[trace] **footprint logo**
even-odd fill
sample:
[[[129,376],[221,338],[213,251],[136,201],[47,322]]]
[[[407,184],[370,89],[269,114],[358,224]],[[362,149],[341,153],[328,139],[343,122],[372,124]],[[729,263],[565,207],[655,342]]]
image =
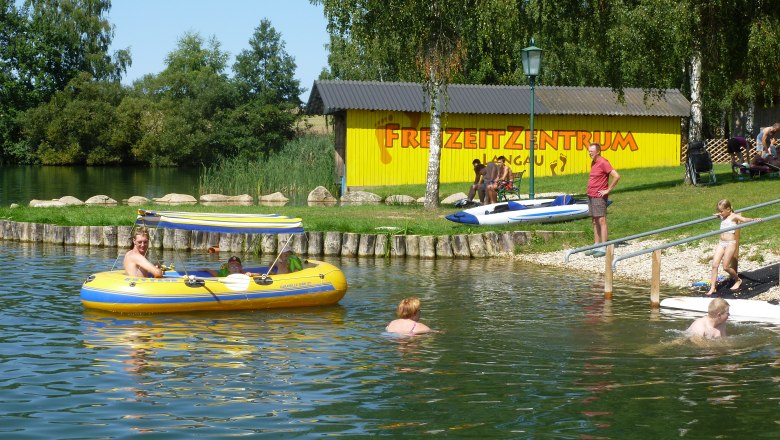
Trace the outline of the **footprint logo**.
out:
[[[566,155],[562,154],[560,156],[561,165],[560,169],[560,173],[564,173],[567,161],[567,159]]]
[[[556,172],[557,164],[558,166],[558,162],[557,160],[553,160],[551,163],[550,168],[552,177],[553,176],[557,176],[559,174]],[[565,162],[564,165],[565,167]]]
[[[379,120],[375,126],[375,134],[377,141],[377,145],[380,151],[380,159],[383,164],[388,164],[392,161],[392,157],[389,152],[386,141],[387,125],[393,122],[393,115],[390,114]],[[395,127],[398,127],[397,123]]]

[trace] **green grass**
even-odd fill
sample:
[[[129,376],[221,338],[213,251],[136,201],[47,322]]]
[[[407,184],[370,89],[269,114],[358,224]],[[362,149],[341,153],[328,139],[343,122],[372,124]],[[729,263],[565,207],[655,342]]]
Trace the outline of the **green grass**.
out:
[[[614,202],[609,209],[609,222],[610,238],[618,238],[705,217],[714,213],[716,201],[728,197],[736,209],[777,199],[778,178],[741,182],[732,181],[729,166],[719,164],[716,168],[718,184],[695,187],[682,183],[683,167],[671,167],[647,169],[619,170],[622,177],[611,198]],[[580,232],[555,242],[535,241],[523,250],[530,252],[558,250],[567,246],[583,246],[592,242],[592,226],[589,219],[553,224],[529,225],[513,225],[502,227],[480,227],[455,224],[442,217],[457,210],[449,205],[430,212],[420,206],[388,206],[383,204],[378,206],[292,207],[205,207],[201,206],[165,207],[160,209],[208,212],[275,213],[303,218],[305,229],[312,231],[335,231],[365,233],[383,231],[377,227],[394,227],[407,234],[432,235],[468,234],[487,231],[524,230],[547,230]],[[46,208],[0,208],[0,218],[22,221],[66,225],[131,225],[135,217],[135,207],[120,206],[111,208],[93,207]],[[535,182],[535,193],[558,192],[581,194],[586,186],[587,174],[538,178]],[[780,248],[776,222],[765,222],[742,232],[741,242],[745,244],[759,244],[770,252]],[[695,235],[715,230],[719,223],[712,221],[650,237],[672,239]],[[424,193],[424,184],[367,189],[383,196],[402,193],[420,198]],[[780,212],[780,204],[745,213],[748,217],[766,217]],[[468,189],[469,183],[442,184],[441,197]],[[522,188],[525,193],[529,187],[526,179]],[[748,258],[761,258],[757,255]]]

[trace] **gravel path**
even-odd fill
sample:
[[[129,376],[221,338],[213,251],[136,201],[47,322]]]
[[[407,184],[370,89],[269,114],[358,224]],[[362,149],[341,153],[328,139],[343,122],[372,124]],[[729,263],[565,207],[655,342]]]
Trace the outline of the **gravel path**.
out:
[[[694,282],[708,280],[714,244],[710,242],[701,242],[673,247],[662,251],[661,264],[661,282],[667,286],[688,287]],[[516,259],[547,266],[551,266],[594,273],[604,273],[604,259],[587,256],[581,253],[571,255],[568,263],[563,262],[565,250],[559,252],[515,255]],[[614,273],[615,278],[649,283],[651,272],[651,253],[620,261]],[[762,250],[764,262],[758,263],[745,256],[759,255],[758,249],[750,246],[740,246],[739,272],[752,271],[779,262],[780,255]],[[619,245],[615,249],[615,257],[661,244],[663,241],[650,240]],[[780,288],[776,286],[769,291],[752,298],[758,300],[780,299]],[[726,275],[721,267],[719,274]]]

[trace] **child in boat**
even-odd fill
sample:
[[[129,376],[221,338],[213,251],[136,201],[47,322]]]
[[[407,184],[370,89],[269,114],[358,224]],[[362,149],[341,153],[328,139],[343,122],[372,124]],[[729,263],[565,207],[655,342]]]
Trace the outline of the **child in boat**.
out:
[[[722,264],[723,269],[729,274],[734,281],[734,285],[729,289],[733,291],[738,291],[742,283],[742,281],[735,270],[731,267],[731,262],[736,252],[737,248],[736,235],[734,230],[721,233],[720,240],[714,249],[714,254],[711,267],[710,288],[706,294],[711,295],[717,291],[717,285],[718,267]],[[753,221],[760,221],[760,218],[753,219],[745,217],[733,211],[730,201],[726,199],[723,199],[718,202],[716,207],[717,211],[714,215],[722,219],[720,227],[722,229],[728,228],[743,223]]]
[[[420,314],[420,300],[416,297],[410,297],[402,300],[397,307],[397,314],[398,318],[390,322],[386,327],[386,332],[394,333],[402,335],[414,335],[432,332],[429,327],[419,322]]]
[[[272,273],[281,274],[293,273],[302,269],[303,265],[301,259],[293,253],[289,245],[285,245],[282,251],[276,261],[272,266],[271,271]]]
[[[206,268],[202,269],[210,274],[215,277],[225,277],[232,274],[244,274],[248,276],[258,276],[261,274],[250,272],[244,272],[242,264],[240,258],[236,256],[231,256],[225,264],[224,264],[216,271]]]
[[[686,331],[686,336],[693,338],[713,339],[727,336],[726,333],[726,322],[729,316],[729,305],[723,298],[715,298],[708,304],[708,314],[695,320]]]

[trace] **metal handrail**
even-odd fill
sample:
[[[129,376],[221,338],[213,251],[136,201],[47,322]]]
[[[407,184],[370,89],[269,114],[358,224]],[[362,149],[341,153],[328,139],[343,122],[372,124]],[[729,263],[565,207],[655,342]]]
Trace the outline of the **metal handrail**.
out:
[[[780,214],[776,214],[771,216],[760,219],[761,220],[752,221],[726,228],[720,229],[695,236],[660,245],[655,246],[638,251],[622,255],[614,259],[612,265],[613,270],[615,270],[618,262],[622,260],[630,258],[663,249],[708,237],[754,225],[762,222],[780,218]]]
[[[658,233],[672,230],[687,226],[693,225],[716,219],[717,217],[711,216],[690,221],[645,232],[621,238],[569,250],[564,253],[564,262],[568,262],[569,258],[572,254],[606,246],[608,245],[620,243]],[[767,206],[778,203],[780,203],[780,199],[762,203],[733,211],[738,213]]]

